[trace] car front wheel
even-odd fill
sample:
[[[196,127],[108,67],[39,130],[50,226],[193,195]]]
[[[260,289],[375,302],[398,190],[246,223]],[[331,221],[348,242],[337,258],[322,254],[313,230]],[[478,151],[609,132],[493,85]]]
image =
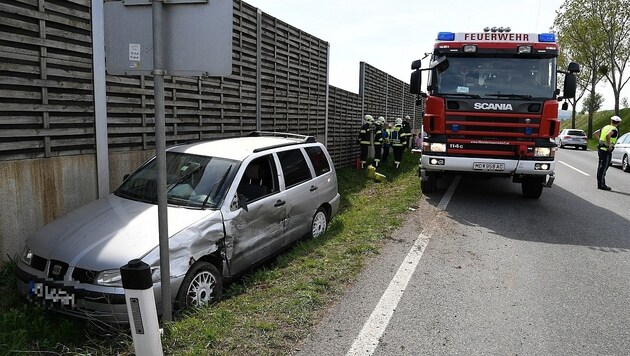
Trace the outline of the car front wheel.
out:
[[[220,273],[216,267],[209,262],[201,261],[197,261],[192,265],[181,284],[176,300],[178,308],[199,307],[214,303],[219,301],[222,295],[222,278]]]

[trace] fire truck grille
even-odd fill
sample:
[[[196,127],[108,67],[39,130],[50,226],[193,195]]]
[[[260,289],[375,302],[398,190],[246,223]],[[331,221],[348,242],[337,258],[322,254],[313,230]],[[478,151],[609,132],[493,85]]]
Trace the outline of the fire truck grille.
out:
[[[515,158],[527,148],[533,148],[539,131],[540,118],[522,117],[468,116],[448,115],[446,119],[446,129],[448,136],[448,151],[450,155],[461,156],[473,155],[491,158]]]

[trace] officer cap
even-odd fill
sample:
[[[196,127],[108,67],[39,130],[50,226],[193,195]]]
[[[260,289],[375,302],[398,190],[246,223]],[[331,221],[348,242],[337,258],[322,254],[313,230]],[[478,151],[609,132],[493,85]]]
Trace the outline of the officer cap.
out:
[[[616,122],[620,122],[623,120],[618,116],[616,115],[611,117],[611,121]]]

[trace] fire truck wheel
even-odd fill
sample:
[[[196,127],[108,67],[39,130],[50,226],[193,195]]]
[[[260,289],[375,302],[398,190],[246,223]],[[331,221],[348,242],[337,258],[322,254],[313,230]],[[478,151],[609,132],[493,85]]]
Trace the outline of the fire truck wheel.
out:
[[[421,181],[421,189],[423,193],[434,193],[437,187],[437,180],[435,176],[431,174],[427,174],[427,180]]]
[[[543,187],[544,177],[525,177],[522,181],[522,193],[524,198],[531,199],[537,199],[542,195]]]

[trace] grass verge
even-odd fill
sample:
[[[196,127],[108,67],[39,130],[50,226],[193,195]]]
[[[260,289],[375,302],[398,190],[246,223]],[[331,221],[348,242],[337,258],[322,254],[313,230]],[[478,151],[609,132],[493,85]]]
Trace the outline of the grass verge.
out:
[[[327,233],[320,239],[302,241],[273,261],[233,283],[225,290],[224,299],[216,305],[187,312],[164,326],[163,348],[166,354],[189,355],[275,355],[292,353],[294,345],[304,338],[332,301],[339,299],[347,286],[355,280],[368,258],[379,253],[381,245],[394,229],[402,223],[404,215],[420,195],[419,182],[416,172],[419,157],[406,152],[400,169],[392,169],[392,164],[379,168],[378,172],[386,175],[387,182],[376,183],[365,177],[365,170],[346,168],[337,170],[342,201],[339,213],[331,222]],[[110,354],[134,354],[129,331],[123,329],[104,329],[90,323],[27,306],[17,297],[11,264],[6,264],[0,272],[0,354],[22,353],[79,354],[89,355]]]

